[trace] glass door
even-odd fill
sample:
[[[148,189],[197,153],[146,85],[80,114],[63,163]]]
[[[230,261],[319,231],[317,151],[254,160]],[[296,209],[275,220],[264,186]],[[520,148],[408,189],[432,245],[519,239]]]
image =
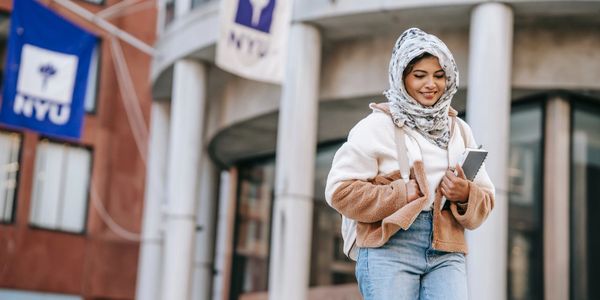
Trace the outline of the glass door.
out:
[[[593,286],[600,278],[600,222],[600,108],[600,104],[581,102],[573,102],[571,148],[571,241],[571,299],[579,300],[588,299],[600,299],[600,291]]]
[[[508,172],[509,176],[508,267],[508,299],[515,300],[543,299],[543,227],[542,208],[543,198],[542,194],[543,176],[542,172],[543,156],[543,146],[542,142],[543,132],[543,115],[544,101],[535,101],[513,106],[510,121],[510,144]]]

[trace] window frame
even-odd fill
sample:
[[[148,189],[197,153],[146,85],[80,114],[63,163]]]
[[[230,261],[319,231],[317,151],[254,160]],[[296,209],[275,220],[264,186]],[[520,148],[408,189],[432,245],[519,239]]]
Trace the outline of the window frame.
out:
[[[20,131],[15,130],[0,126],[0,133],[6,133],[15,134],[19,135],[20,140],[19,143],[19,152],[17,157],[19,168],[16,175],[15,190],[13,197],[13,204],[10,221],[7,222],[1,219],[0,220],[0,225],[14,225],[16,222],[18,205],[19,201],[18,202],[19,196],[20,179],[22,168],[22,163],[23,155],[24,141],[25,135]]]
[[[106,4],[106,0],[99,0],[98,2],[91,0],[78,0],[78,1],[94,5],[99,6],[105,6]]]
[[[103,39],[99,37],[96,45],[94,50],[97,54],[97,60],[95,80],[93,91],[93,107],[90,111],[86,107],[87,94],[89,92],[86,85],[86,93],[83,104],[84,110],[84,115],[96,116],[98,113],[98,107],[100,102],[99,99],[99,95],[103,66],[102,67],[103,51],[103,47],[104,43]],[[91,76],[89,71],[88,73],[88,80],[89,82]],[[90,68],[92,63],[90,62]],[[87,83],[88,87],[90,83]]]
[[[229,283],[229,291],[230,297],[238,297],[245,294],[242,290],[244,275],[245,274],[235,275],[241,272],[235,272],[236,270],[240,270],[240,263],[239,259],[236,259],[239,255],[236,250],[239,242],[238,235],[240,231],[241,223],[239,216],[241,201],[241,183],[242,169],[254,166],[263,166],[270,163],[273,163],[276,169],[276,157],[274,153],[266,154],[249,158],[245,158],[235,162],[232,164],[237,170],[235,201],[236,212],[234,218],[233,239],[230,243],[232,251],[231,254],[231,275]],[[270,257],[272,248],[271,242],[272,234],[273,217],[275,196],[274,195],[270,206],[269,219],[268,242],[267,257]],[[267,290],[268,288],[270,265],[270,259],[266,259],[267,269]],[[258,293],[269,292],[268,291],[256,291],[251,293]],[[276,182],[276,177],[274,179]]]
[[[574,166],[574,144],[573,140],[575,125],[575,112],[577,108],[591,108],[600,113],[600,98],[574,93],[568,93],[564,92],[563,97],[567,100],[570,109],[569,114],[569,120],[570,124],[569,133],[570,138],[569,143],[569,198],[568,200],[569,204],[569,260],[568,276],[569,284],[569,299],[580,299],[576,296],[589,296],[588,291],[590,288],[589,273],[585,275],[589,278],[586,278],[587,286],[588,290],[584,291],[583,294],[577,292],[575,281],[576,283],[583,276],[575,271],[576,259],[573,255],[577,252],[574,251],[577,241],[575,238],[576,235],[573,217],[576,212],[576,208],[574,206],[575,182],[573,174]],[[587,256],[585,259],[587,265]]]
[[[541,114],[540,120],[541,136],[539,141],[540,147],[540,185],[537,192],[539,193],[540,199],[539,207],[537,207],[537,213],[539,216],[539,222],[540,226],[539,231],[540,239],[537,247],[542,250],[540,254],[536,256],[539,261],[538,270],[531,270],[540,274],[539,280],[540,288],[539,292],[542,299],[545,297],[545,274],[544,236],[545,220],[544,216],[545,206],[544,176],[546,168],[545,164],[546,152],[545,153],[546,138],[547,104],[550,99],[554,97],[554,93],[542,92],[511,100],[511,118],[513,112],[528,106],[539,106]],[[506,289],[507,295],[507,299],[511,299],[511,274],[509,266],[510,260],[510,238],[509,240],[510,228],[510,186],[507,185],[507,190],[508,212],[509,221],[507,225],[507,249],[505,249],[507,256],[506,276],[507,284]],[[510,143],[510,139],[506,142]],[[509,138],[511,133],[509,131]]]
[[[78,143],[72,141],[64,140],[48,136],[39,136],[36,146],[36,152],[32,174],[31,193],[28,219],[27,223],[29,228],[36,230],[55,232],[80,236],[85,236],[88,232],[88,226],[90,205],[92,200],[91,190],[93,181],[94,159],[94,149],[92,146]],[[54,228],[48,228],[31,223],[31,211],[33,204],[33,190],[35,187],[36,173],[35,166],[37,158],[37,149],[43,140],[45,140],[51,143],[68,145],[70,147],[78,148],[87,150],[90,154],[89,173],[89,183],[86,190],[85,207],[83,215],[83,227],[81,231],[70,231]]]
[[[317,282],[313,275],[319,271],[317,268],[318,261],[314,255],[319,249],[314,247],[315,243],[318,220],[319,217],[317,213],[317,202],[326,203],[325,194],[319,195],[317,194],[313,196],[313,212],[311,240],[311,262],[309,270],[309,289],[323,287],[333,287],[348,284],[356,284],[356,280],[350,283],[344,283],[336,282],[335,274],[342,276],[348,276],[348,274],[339,270],[334,270],[331,266],[337,265],[339,266],[343,264],[355,266],[356,262],[347,257],[342,251],[343,240],[338,240],[342,242],[337,249],[334,242],[334,251],[330,267],[327,271],[331,277],[331,284],[327,285],[327,284],[324,285]],[[334,155],[343,145],[347,141],[347,137],[331,139],[318,143],[315,155],[315,160],[318,156],[320,151],[329,150],[337,146],[334,152]],[[336,211],[327,204],[326,209],[331,210],[332,212]],[[339,238],[342,238],[338,227],[336,232],[340,234]],[[315,162],[315,171],[317,167],[316,160]],[[341,220],[341,214],[334,212],[338,214]],[[352,276],[354,277],[354,272],[352,272]]]

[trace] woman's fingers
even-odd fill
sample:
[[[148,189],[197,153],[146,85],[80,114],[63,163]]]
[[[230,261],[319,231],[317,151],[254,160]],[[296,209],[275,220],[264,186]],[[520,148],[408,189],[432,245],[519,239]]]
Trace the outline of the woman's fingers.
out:
[[[448,189],[452,189],[454,185],[454,184],[446,175],[444,178],[443,176],[442,183],[444,183]]]
[[[456,166],[457,173],[459,178],[461,178],[466,180],[466,176],[463,169],[462,168],[458,163]]]
[[[441,189],[442,193],[446,198],[448,200],[453,201],[450,199],[453,199],[453,194],[451,190],[446,187],[442,187]]]
[[[444,177],[440,185],[440,187],[442,194],[449,200],[454,202],[457,197],[456,188],[457,186],[451,180],[446,177]]]
[[[456,170],[457,174],[450,170],[447,170],[440,184],[442,191],[443,195],[448,199],[452,201],[463,201],[468,199],[469,191],[469,186],[468,181],[465,176],[464,171],[460,165],[456,165]]]
[[[441,185],[440,184],[440,189],[443,196],[447,197],[446,187],[444,186],[443,181]]]

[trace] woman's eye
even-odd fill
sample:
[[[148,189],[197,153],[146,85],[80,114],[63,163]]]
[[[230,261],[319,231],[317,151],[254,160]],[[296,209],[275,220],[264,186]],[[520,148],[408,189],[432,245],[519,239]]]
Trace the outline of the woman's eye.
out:
[[[425,75],[414,75],[415,77],[420,79],[425,77]]]
[[[435,77],[439,79],[445,78],[445,75],[436,75]]]

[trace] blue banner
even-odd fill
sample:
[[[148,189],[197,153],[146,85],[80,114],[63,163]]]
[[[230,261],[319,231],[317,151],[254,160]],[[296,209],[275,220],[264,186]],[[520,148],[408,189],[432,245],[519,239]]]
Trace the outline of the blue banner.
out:
[[[237,23],[269,34],[272,21],[275,4],[275,0],[270,0],[254,1],[252,4],[250,0],[240,0],[238,4],[235,21]]]
[[[85,112],[84,106],[90,62],[93,51],[97,43],[97,37],[60,16],[34,0],[14,0],[9,37],[7,59],[4,75],[2,103],[0,113],[0,122],[10,126],[30,129],[49,136],[79,139]]]

